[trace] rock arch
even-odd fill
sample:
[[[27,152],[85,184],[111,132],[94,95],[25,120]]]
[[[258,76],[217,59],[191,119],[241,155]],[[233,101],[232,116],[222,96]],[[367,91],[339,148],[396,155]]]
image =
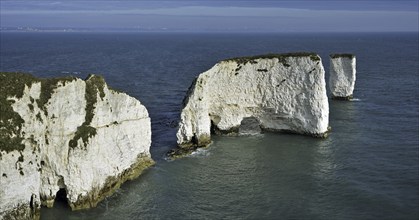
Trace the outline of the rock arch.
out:
[[[270,131],[283,131],[318,137],[326,137],[329,127],[329,107],[326,93],[325,72],[319,56],[313,53],[291,53],[289,54],[272,54],[253,57],[242,57],[221,61],[209,70],[199,75],[190,88],[185,98],[184,107],[181,114],[177,136],[179,146],[183,153],[186,148],[193,148],[207,146],[211,141],[211,131],[219,131],[219,133],[230,133],[239,132],[243,119],[246,125],[252,119],[252,125],[257,120],[260,127]]]

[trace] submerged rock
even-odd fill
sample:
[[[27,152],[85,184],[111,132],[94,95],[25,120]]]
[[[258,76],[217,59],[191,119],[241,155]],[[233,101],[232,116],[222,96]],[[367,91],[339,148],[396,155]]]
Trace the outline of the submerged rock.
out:
[[[355,55],[351,54],[331,54],[330,57],[330,73],[329,84],[333,99],[342,100],[349,100],[353,98],[353,93],[355,84],[356,76],[356,59]]]
[[[211,141],[211,133],[231,134],[259,132],[257,127],[263,130],[295,133],[319,137],[325,137],[328,131],[329,109],[325,85],[325,76],[324,69],[319,56],[313,53],[292,53],[288,54],[274,54],[252,57],[246,57],[230,59],[219,62],[209,70],[199,75],[190,87],[185,99],[177,134],[177,140],[179,148],[169,152],[169,156],[176,157],[199,147],[207,146]]]
[[[70,207],[74,210],[95,207],[99,201],[109,195],[125,181],[137,177],[144,169],[153,164],[149,150],[151,143],[151,131],[150,120],[147,110],[138,100],[123,93],[109,89],[102,77],[94,75],[89,76],[85,81],[72,77],[49,79],[39,79],[27,74],[15,73],[0,73],[0,212],[0,219],[18,219],[39,218],[40,204],[52,207],[58,191],[63,191]]]

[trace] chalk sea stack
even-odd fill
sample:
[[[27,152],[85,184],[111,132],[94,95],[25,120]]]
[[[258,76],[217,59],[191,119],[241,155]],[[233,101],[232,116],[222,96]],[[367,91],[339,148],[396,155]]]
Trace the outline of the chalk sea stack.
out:
[[[233,135],[247,129],[241,127],[259,127],[263,131],[288,132],[319,137],[326,137],[329,127],[329,108],[328,99],[326,94],[325,73],[320,57],[314,53],[290,53],[286,54],[272,54],[250,57],[244,57],[228,59],[218,63],[209,70],[199,75],[190,87],[184,100],[184,107],[181,114],[177,136],[178,148],[168,154],[173,157],[181,156],[199,147],[204,147],[211,143],[211,133]]]
[[[115,91],[109,88],[102,77],[93,74],[85,80],[72,77],[41,79],[22,73],[0,73],[0,219],[39,219],[40,205],[52,207],[58,191],[64,195],[70,207],[74,210],[95,207],[99,201],[114,192],[124,181],[135,178],[146,168],[154,163],[150,156],[151,134],[150,118],[146,109],[138,100],[124,93]]]
[[[330,72],[329,85],[332,95],[332,99],[341,100],[351,100],[353,97],[353,93],[355,85],[356,77],[356,59],[355,55],[351,54],[330,54]]]

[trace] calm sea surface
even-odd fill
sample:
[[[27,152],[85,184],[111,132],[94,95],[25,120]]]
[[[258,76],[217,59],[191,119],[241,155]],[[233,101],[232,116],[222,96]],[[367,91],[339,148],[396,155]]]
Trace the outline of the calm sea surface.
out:
[[[418,34],[395,33],[391,34],[183,34],[156,33],[1,33],[0,56],[0,70],[29,72],[38,77],[50,77],[73,75],[84,78],[90,73],[102,74],[110,86],[124,91],[137,98],[148,108],[152,121],[153,142],[151,148],[153,159],[158,163],[139,178],[125,184],[116,193],[99,204],[97,208],[86,211],[71,212],[62,202],[52,209],[42,208],[41,219],[419,219],[419,213],[419,89]],[[267,133],[251,137],[214,137],[214,143],[207,149],[198,151],[192,156],[174,161],[165,161],[165,153],[176,146],[176,129],[172,126],[179,118],[182,99],[195,76],[211,67],[220,60],[232,57],[295,51],[312,51],[321,54],[327,75],[329,67],[328,54],[338,52],[349,52],[357,55],[357,80],[354,95],[357,101],[347,102],[330,100],[330,124],[333,130],[328,139],[316,139],[302,136]]]

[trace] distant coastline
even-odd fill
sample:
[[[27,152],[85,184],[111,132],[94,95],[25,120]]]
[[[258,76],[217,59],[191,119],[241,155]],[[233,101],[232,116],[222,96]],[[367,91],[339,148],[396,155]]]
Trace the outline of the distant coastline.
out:
[[[363,31],[356,32],[334,31],[333,32],[327,31],[321,31],[317,32],[309,31],[292,31],[288,30],[284,31],[270,31],[254,29],[250,30],[237,28],[238,29],[187,29],[165,28],[130,27],[124,28],[91,28],[69,27],[0,27],[0,33],[12,32],[15,33],[84,33],[98,33],[102,32],[121,33],[241,33],[245,34],[258,33],[264,34],[268,33],[275,34],[283,34],[324,33],[324,34],[331,33],[339,34],[342,33],[390,33],[418,33],[418,31],[372,31],[367,32]]]

